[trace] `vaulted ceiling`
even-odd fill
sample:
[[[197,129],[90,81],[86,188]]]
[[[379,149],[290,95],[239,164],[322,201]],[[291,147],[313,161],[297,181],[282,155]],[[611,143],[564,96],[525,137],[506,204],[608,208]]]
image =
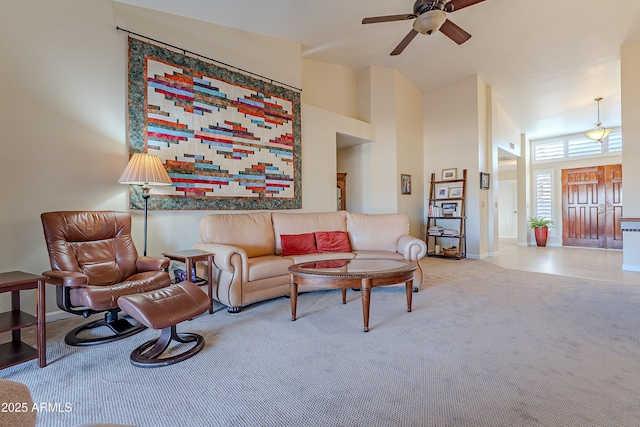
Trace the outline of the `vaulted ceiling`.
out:
[[[448,18],[473,36],[465,43],[459,46],[439,32],[417,36],[400,56],[388,55],[411,29],[412,20],[362,25],[363,17],[411,13],[415,0],[277,0],[261,1],[239,0],[116,0],[121,2],[298,42],[303,45],[302,56],[306,58],[346,65],[357,71],[370,65],[397,69],[424,92],[476,75],[495,90],[498,99],[519,129],[533,140],[548,137],[582,132],[593,127],[597,113],[596,97],[601,97],[601,120],[608,128],[621,125],[620,46],[640,40],[640,0],[488,0],[449,14]]]

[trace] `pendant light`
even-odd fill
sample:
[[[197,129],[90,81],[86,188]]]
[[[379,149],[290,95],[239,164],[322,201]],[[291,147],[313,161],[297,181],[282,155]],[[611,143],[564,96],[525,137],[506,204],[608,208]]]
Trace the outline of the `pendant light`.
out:
[[[601,142],[610,134],[611,130],[604,127],[600,121],[600,111],[599,104],[603,97],[599,97],[594,100],[598,102],[598,119],[594,129],[587,132],[585,134],[586,137],[595,141]]]

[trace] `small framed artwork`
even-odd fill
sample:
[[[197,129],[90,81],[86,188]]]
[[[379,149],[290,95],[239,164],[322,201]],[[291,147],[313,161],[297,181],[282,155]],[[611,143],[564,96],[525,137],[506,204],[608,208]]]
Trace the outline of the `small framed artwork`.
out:
[[[480,189],[484,190],[488,190],[489,189],[490,175],[491,174],[487,173],[480,172]]]
[[[411,175],[407,174],[401,174],[401,194],[411,194]]]
[[[454,202],[449,202],[445,203],[443,202],[441,206],[443,216],[455,216],[458,208],[458,204]]]
[[[461,198],[462,196],[462,187],[450,187],[449,190],[449,198]]]
[[[436,199],[444,199],[449,197],[449,189],[448,185],[435,185],[435,195],[434,195]]]
[[[450,168],[448,169],[443,169],[442,172],[442,180],[453,180],[457,179],[457,168]]]

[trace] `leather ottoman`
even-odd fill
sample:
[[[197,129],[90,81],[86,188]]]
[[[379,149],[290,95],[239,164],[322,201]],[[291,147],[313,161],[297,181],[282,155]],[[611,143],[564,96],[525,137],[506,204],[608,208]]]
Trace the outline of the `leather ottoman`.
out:
[[[149,328],[161,330],[161,334],[159,338],[148,341],[137,348],[130,354],[131,364],[142,367],[154,367],[170,365],[184,360],[198,353],[204,347],[204,338],[200,335],[192,333],[177,333],[176,326],[183,321],[190,320],[208,310],[210,304],[208,295],[192,282],[186,281],[160,289],[143,293],[122,296],[118,300],[118,306],[125,312]],[[196,342],[193,346],[184,352],[162,358],[160,357],[167,349],[172,340],[182,343]]]

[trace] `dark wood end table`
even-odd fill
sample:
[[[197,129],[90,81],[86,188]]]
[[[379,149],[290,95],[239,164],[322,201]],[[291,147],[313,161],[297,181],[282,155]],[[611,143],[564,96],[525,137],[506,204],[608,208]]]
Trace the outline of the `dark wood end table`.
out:
[[[11,292],[11,311],[0,314],[0,332],[12,332],[12,340],[0,345],[0,369],[18,364],[33,359],[38,359],[38,364],[41,368],[46,366],[46,334],[45,303],[45,287],[46,281],[45,277],[19,271],[0,273],[0,293]],[[36,289],[36,317],[21,311],[20,306],[20,291]],[[37,326],[37,341],[35,349],[21,341],[21,329],[31,326]]]
[[[329,288],[342,288],[342,302],[346,304],[346,288],[360,288],[361,292],[364,328],[364,333],[369,331],[370,294],[373,287],[405,283],[406,291],[407,311],[411,313],[412,305],[412,294],[413,276],[418,264],[407,261],[364,259],[352,259],[348,260],[328,260],[295,264],[289,267],[291,291],[290,293],[292,320],[296,320],[298,285],[305,285]]]
[[[215,254],[197,249],[192,249],[188,250],[183,250],[163,253],[162,255],[169,259],[185,263],[186,273],[186,278],[188,281],[195,282],[196,278],[192,273],[195,263],[199,261],[206,261],[208,264],[208,273],[207,282],[209,301],[209,313],[213,314],[213,282],[212,271],[213,259]]]

